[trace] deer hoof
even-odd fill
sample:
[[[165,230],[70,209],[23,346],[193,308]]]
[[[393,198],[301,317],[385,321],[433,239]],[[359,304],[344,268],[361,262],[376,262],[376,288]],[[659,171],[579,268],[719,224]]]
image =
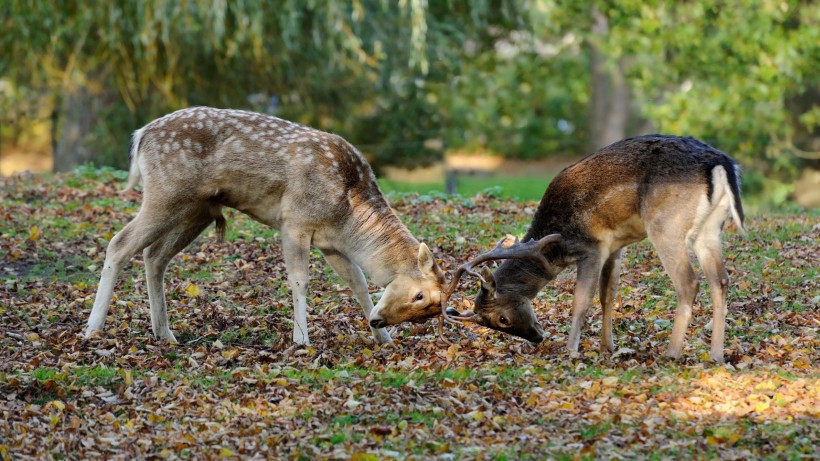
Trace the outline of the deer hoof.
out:
[[[308,337],[300,334],[294,334],[293,339],[294,346],[295,345],[310,345],[310,341]]]
[[[665,353],[666,358],[673,360],[678,360],[681,356],[681,350],[675,350],[671,348],[667,350],[666,355]]]
[[[164,331],[161,331],[155,334],[158,339],[166,341],[171,344],[178,344],[178,341],[170,330],[166,328]]]
[[[102,336],[102,330],[100,329],[96,329],[88,328],[83,334],[83,338],[86,339],[97,338]]]
[[[723,364],[724,360],[724,356],[723,351],[719,351],[721,352],[711,352],[709,357],[711,361],[718,365]]]

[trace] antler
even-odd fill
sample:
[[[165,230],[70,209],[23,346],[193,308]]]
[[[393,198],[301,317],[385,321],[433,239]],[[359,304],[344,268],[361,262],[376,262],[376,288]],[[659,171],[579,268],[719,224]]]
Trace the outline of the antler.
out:
[[[486,283],[482,276],[474,271],[475,266],[487,261],[502,259],[534,259],[540,262],[545,271],[549,273],[553,273],[553,267],[543,255],[543,248],[562,239],[560,234],[550,234],[538,240],[532,239],[526,242],[520,242],[518,238],[509,234],[500,240],[494,249],[478,256],[472,260],[458,268],[454,277],[447,289],[441,296],[442,319],[455,323],[461,323],[472,319],[477,315],[471,310],[457,316],[452,316],[447,313],[447,303],[449,298],[455,290],[461,276],[465,273],[475,276],[484,283]]]

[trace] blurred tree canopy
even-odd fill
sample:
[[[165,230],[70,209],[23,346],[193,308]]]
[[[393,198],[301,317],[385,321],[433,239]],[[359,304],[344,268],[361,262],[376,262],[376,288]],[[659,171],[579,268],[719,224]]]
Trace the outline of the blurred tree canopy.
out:
[[[820,148],[820,3],[790,0],[684,1],[635,0],[578,2],[566,0],[355,0],[348,2],[309,0],[249,1],[207,0],[163,0],[83,1],[7,0],[0,6],[4,31],[0,37],[0,77],[11,89],[0,88],[4,140],[15,136],[24,120],[50,119],[56,170],[86,161],[125,167],[128,133],[153,118],[180,107],[198,104],[259,110],[342,134],[364,151],[377,164],[419,165],[438,159],[445,149],[482,150],[522,159],[581,154],[629,135],[654,132],[698,136],[756,170],[788,180],[796,175],[800,157],[812,157]]]

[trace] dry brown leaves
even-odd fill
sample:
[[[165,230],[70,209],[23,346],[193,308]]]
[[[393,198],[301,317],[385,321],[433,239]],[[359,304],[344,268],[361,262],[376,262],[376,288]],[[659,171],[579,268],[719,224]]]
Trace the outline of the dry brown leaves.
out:
[[[599,355],[600,308],[591,312],[582,338],[583,358],[572,361],[564,351],[574,273],[563,273],[534,303],[549,338],[537,347],[475,327],[448,330],[458,344],[448,347],[436,338],[431,324],[395,327],[393,345],[377,346],[369,336],[366,320],[351,294],[317,256],[312,259],[310,327],[312,347],[290,347],[290,299],[277,240],[263,228],[234,212],[228,242],[217,244],[210,229],[172,262],[165,281],[173,329],[181,343],[175,346],[152,340],[140,257],[121,275],[103,336],[86,341],[79,337],[90,310],[107,240],[135,213],[140,194],[116,196],[117,180],[71,176],[48,179],[24,176],[1,180],[0,211],[0,458],[45,458],[303,458],[368,459],[674,458],[692,456],[739,458],[812,456],[818,436],[820,385],[818,378],[818,264],[820,233],[817,214],[760,215],[749,220],[750,236],[727,234],[726,255],[732,281],[725,367],[706,364],[708,349],[708,295],[702,290],[681,362],[659,360],[667,344],[675,302],[674,293],[653,251],[646,243],[630,248],[622,277],[614,334],[621,349],[613,356]],[[537,205],[479,196],[469,200],[409,197],[391,199],[402,219],[432,248],[448,271],[487,248],[501,235],[524,231]],[[473,291],[465,280],[461,290]]]

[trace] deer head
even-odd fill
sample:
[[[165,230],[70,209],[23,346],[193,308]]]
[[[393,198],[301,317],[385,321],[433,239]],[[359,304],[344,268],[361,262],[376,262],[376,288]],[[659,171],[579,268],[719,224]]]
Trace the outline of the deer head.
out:
[[[540,343],[544,338],[544,330],[535,317],[530,300],[526,295],[513,291],[498,291],[493,274],[487,267],[482,267],[479,274],[474,271],[475,266],[487,261],[502,259],[530,259],[538,262],[547,273],[552,273],[554,269],[543,253],[545,248],[560,241],[562,236],[554,233],[539,240],[532,240],[523,243],[513,236],[509,235],[498,242],[494,249],[475,258],[458,269],[442,300],[442,312],[446,320],[458,322],[469,321],[499,331],[521,337],[533,343]],[[464,272],[473,275],[480,279],[480,290],[475,302],[475,310],[462,313],[447,308],[446,303]]]
[[[372,312],[370,318],[370,325],[374,328],[383,328],[387,326],[405,322],[422,322],[440,314],[442,287],[445,282],[444,274],[438,266],[431,252],[425,244],[421,243],[419,247],[417,259],[417,271],[412,273],[402,273],[386,286],[384,293]]]

